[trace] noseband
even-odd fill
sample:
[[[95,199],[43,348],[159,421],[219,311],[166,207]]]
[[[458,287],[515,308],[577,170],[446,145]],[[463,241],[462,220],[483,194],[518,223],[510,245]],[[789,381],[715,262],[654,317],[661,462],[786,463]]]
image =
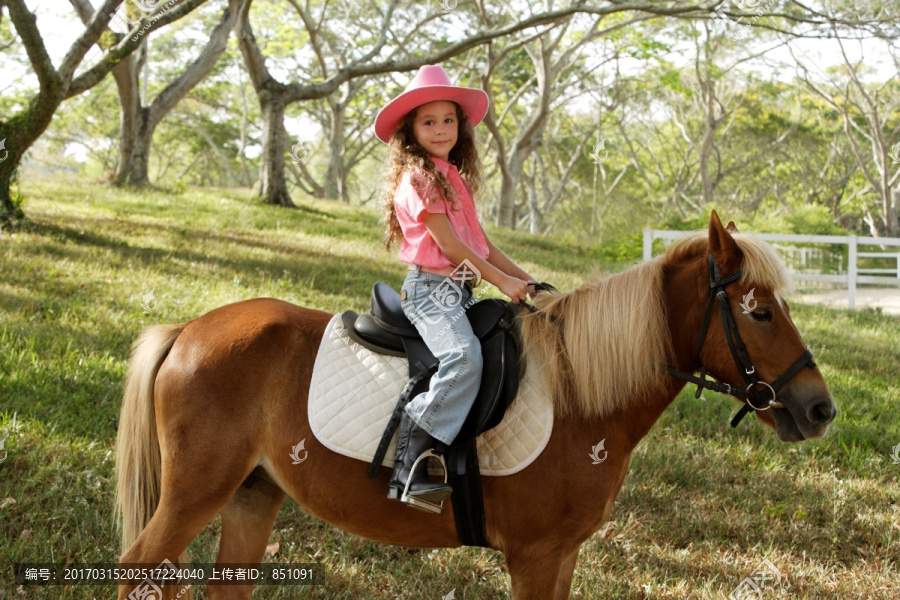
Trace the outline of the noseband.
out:
[[[739,270],[725,277],[721,277],[713,256],[710,252],[708,258],[711,291],[697,347],[697,363],[701,365],[698,377],[667,365],[667,373],[698,386],[694,398],[699,398],[704,388],[736,397],[746,402],[731,421],[731,426],[736,427],[746,414],[752,410],[763,411],[772,408],[784,408],[783,404],[777,400],[777,392],[790,380],[805,367],[816,368],[812,352],[808,349],[783,373],[770,384],[759,379],[740,335],[724,290],[726,285],[740,279],[743,273]],[[707,379],[708,370],[702,364],[701,355],[712,313],[713,306],[718,303],[728,345],[734,360],[747,384],[747,388],[735,388],[729,384]]]

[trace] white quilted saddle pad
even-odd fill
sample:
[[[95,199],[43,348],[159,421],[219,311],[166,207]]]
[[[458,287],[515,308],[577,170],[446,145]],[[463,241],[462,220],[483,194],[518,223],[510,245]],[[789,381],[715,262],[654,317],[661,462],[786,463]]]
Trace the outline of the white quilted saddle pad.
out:
[[[308,417],[314,435],[324,446],[337,453],[369,463],[374,455],[381,437],[402,390],[408,380],[408,365],[405,358],[377,354],[363,347],[351,339],[338,314],[328,324],[317,354],[309,392]],[[531,368],[526,361],[526,373],[519,387],[518,396],[510,406],[501,424],[476,439],[482,475],[495,476],[510,475],[523,469],[536,459],[549,440],[553,424],[552,402],[545,392],[540,370]],[[396,435],[383,461],[384,466],[393,467]]]

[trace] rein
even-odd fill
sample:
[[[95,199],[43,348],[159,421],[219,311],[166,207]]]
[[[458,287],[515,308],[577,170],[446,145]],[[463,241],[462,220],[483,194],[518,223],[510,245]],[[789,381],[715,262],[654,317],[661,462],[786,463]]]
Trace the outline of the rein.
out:
[[[750,411],[763,411],[772,408],[784,408],[784,404],[777,400],[777,392],[798,373],[804,368],[816,368],[811,350],[807,349],[791,366],[772,382],[768,383],[759,379],[740,334],[725,292],[725,286],[738,280],[743,276],[741,269],[722,278],[711,252],[708,258],[710,278],[710,295],[701,329],[696,355],[698,364],[700,364],[699,377],[670,366],[666,367],[669,374],[684,380],[697,386],[695,398],[699,398],[704,388],[720,393],[733,396],[746,402],[731,421],[731,426],[735,428]],[[708,370],[702,365],[701,354],[711,319],[713,308],[718,304],[729,349],[736,364],[741,372],[747,387],[739,388],[707,378]],[[768,399],[764,397],[766,390],[771,395]]]
[[[529,281],[528,285],[535,287],[535,294],[539,291],[544,291],[552,293],[559,293],[557,289],[551,284],[544,282],[539,282]],[[520,299],[518,304],[532,313],[538,312],[537,308],[525,300]],[[552,317],[555,322],[556,318]]]

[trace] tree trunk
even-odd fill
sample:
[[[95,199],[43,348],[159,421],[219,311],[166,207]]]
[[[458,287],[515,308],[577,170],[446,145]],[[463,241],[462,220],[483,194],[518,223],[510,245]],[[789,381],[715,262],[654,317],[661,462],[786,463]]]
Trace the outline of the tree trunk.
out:
[[[898,237],[900,234],[900,224],[898,224],[898,216],[895,210],[890,170],[891,163],[891,159],[888,153],[889,149],[885,147],[882,152],[880,177],[881,179],[882,205],[883,216],[885,223],[885,233],[886,237]]]
[[[10,186],[13,176],[13,170],[4,164],[8,161],[4,160],[3,164],[0,164],[0,232],[5,228],[16,227],[19,222],[25,217],[21,209],[12,200]]]
[[[120,126],[118,156],[115,175],[112,182],[116,185],[126,185],[132,183],[130,178],[134,150],[135,134],[138,127],[138,115],[140,111],[139,76],[141,62],[146,59],[146,40],[138,51],[144,53],[143,60],[137,60],[134,53],[130,55],[112,70],[120,102]]]
[[[285,151],[288,146],[284,124],[285,105],[283,94],[268,90],[260,95],[263,122],[262,143],[262,154],[260,158],[259,185],[259,196],[265,203],[291,207],[296,207],[289,195],[285,173]]]
[[[538,200],[537,187],[538,171],[536,158],[532,156],[532,171],[530,176],[527,180],[527,187],[529,210],[529,233],[536,234],[541,232],[543,225],[543,215],[540,209]]]
[[[345,183],[346,178],[344,164],[346,152],[344,122],[347,105],[342,102],[329,102],[331,110],[331,129],[329,137],[329,158],[325,174],[324,187],[324,198],[334,200],[340,198],[343,202],[348,202],[348,198]]]
[[[0,124],[0,198],[0,224],[13,225],[24,216],[21,208],[13,203],[11,193],[11,186],[26,150],[42,135],[51,121],[54,113],[62,99],[63,88],[56,80],[53,85],[43,89],[29,104],[25,111],[9,121]]]
[[[140,96],[139,78],[141,70],[147,59],[148,40],[149,36],[142,36],[139,47],[123,59],[111,71],[115,80],[119,99],[119,118],[120,124],[117,160],[112,183],[119,186],[137,183],[132,178],[135,144],[142,107]],[[83,23],[88,24],[94,16],[95,11],[89,0],[74,0],[73,4]]]
[[[889,193],[884,195],[886,196],[884,204],[885,217],[885,231],[887,237],[900,237],[900,224],[898,224],[898,216],[890,200],[890,195]]]
[[[142,106],[139,91],[139,75],[142,62],[149,60],[146,38],[143,42],[143,60],[138,59],[120,76],[116,77],[121,104],[120,160],[114,182],[121,185],[145,186],[149,184],[149,169],[150,149],[155,128],[170,111],[198,84],[207,76],[227,47],[227,40],[241,10],[240,2],[245,0],[230,0],[217,25],[210,34],[208,42],[193,62],[179,75],[166,86],[148,106]]]
[[[243,2],[236,26],[236,34],[247,71],[253,84],[259,100],[263,120],[262,143],[262,153],[260,157],[259,178],[259,196],[265,203],[294,207],[287,189],[284,156],[287,144],[284,122],[286,88],[271,76],[265,64],[265,59],[259,49],[249,21],[250,2]]]
[[[715,114],[715,96],[714,83],[710,77],[705,81],[700,81],[705,97],[705,131],[699,149],[699,167],[702,185],[702,202],[704,206],[710,206],[713,201],[714,189],[711,176],[709,172],[709,160],[719,123]]]
[[[892,193],[894,197],[893,208],[893,223],[894,231],[891,237],[900,237],[900,216],[897,215],[900,214],[900,186],[896,187],[892,187]]]
[[[14,226],[24,216],[21,208],[13,203],[10,188],[25,152],[46,130],[57,108],[64,98],[69,80],[64,79],[54,68],[51,60],[44,49],[37,26],[35,16],[22,2],[11,2],[6,5],[15,30],[22,39],[38,77],[39,91],[29,102],[27,108],[5,122],[0,122],[0,185],[0,225]]]
[[[151,121],[149,116],[150,110],[142,107],[138,112],[137,125],[134,130],[134,137],[132,141],[132,150],[126,171],[123,183],[135,186],[144,186],[149,185],[149,160],[153,134],[157,123]]]
[[[518,186],[523,170],[525,160],[531,152],[532,147],[524,147],[514,144],[507,167],[502,174],[497,225],[512,229],[516,228],[517,219],[515,198]]]

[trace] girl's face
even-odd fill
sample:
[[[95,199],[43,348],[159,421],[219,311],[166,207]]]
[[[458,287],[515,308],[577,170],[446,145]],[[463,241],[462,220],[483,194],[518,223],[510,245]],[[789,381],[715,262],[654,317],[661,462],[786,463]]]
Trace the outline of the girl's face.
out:
[[[414,134],[417,141],[428,153],[441,159],[447,161],[451,150],[457,142],[458,132],[458,122],[456,106],[453,102],[445,101],[435,101],[419,106],[413,123]]]

